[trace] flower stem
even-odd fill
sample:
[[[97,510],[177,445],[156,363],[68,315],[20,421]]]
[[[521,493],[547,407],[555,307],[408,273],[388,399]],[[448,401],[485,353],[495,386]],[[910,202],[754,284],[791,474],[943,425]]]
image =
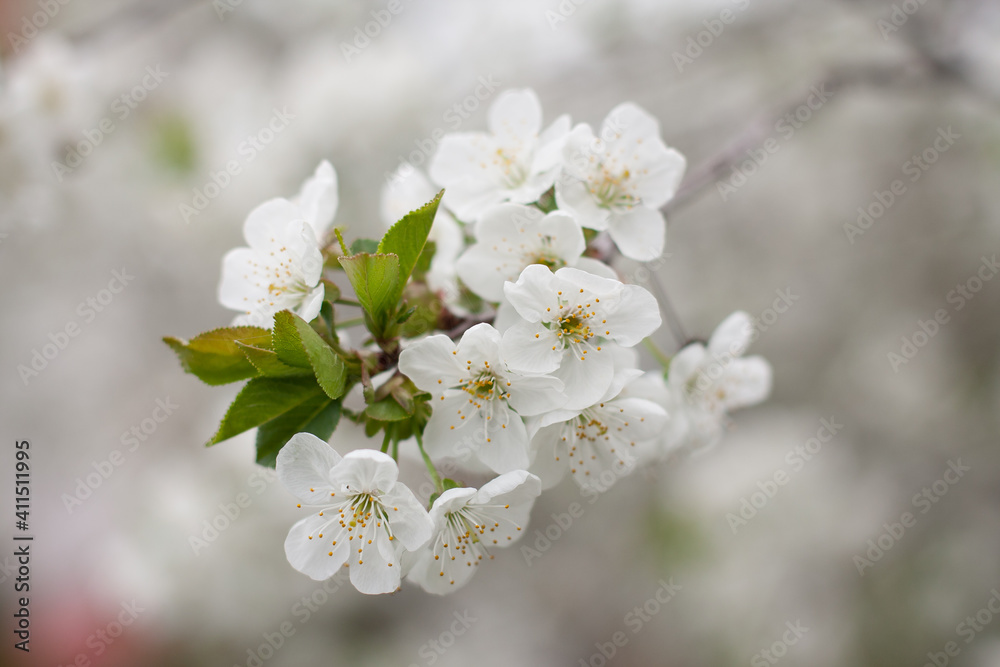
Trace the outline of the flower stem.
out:
[[[356,301],[348,299],[338,299],[333,302],[336,304],[343,305],[347,306],[362,307],[360,303]]]
[[[355,318],[342,321],[335,324],[335,329],[341,329],[362,324],[364,324],[364,318]]]
[[[390,434],[388,430],[386,430],[383,441],[380,451],[383,453],[388,453],[388,450],[390,442]]]
[[[444,489],[443,483],[430,458],[425,451],[422,442],[422,438],[421,434],[417,433],[415,435],[418,446],[419,449],[425,464],[435,485],[435,487],[438,493],[442,493]]]
[[[669,366],[671,359],[664,353],[663,353],[651,338],[647,337],[643,341],[646,348],[661,365],[665,369]]]

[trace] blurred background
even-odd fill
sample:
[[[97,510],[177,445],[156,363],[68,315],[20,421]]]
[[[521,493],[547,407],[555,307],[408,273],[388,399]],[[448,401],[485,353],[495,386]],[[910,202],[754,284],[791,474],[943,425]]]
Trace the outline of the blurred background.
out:
[[[1000,528],[1000,280],[993,280],[1000,232],[1000,4],[986,0],[813,1],[511,0],[502,3],[404,0],[386,21],[387,1],[4,0],[0,7],[0,280],[2,291],[3,538],[13,545],[13,440],[31,441],[32,482],[31,655],[12,650],[12,546],[0,548],[5,665],[342,665],[810,665],[1000,665]],[[649,268],[621,265],[623,274],[663,285],[690,336],[705,338],[728,313],[742,308],[761,321],[753,350],[775,366],[774,395],[765,405],[737,414],[719,448],[642,471],[598,497],[585,498],[569,480],[539,499],[523,547],[504,550],[459,593],[439,599],[409,585],[393,596],[367,597],[334,580],[324,588],[288,566],[281,543],[296,517],[293,498],[254,464],[252,436],[203,448],[238,387],[208,388],[182,371],[161,335],[190,336],[231,320],[215,296],[222,254],[241,242],[241,221],[258,202],[293,193],[324,157],[340,174],[339,226],[377,235],[379,190],[401,161],[424,162],[438,130],[482,130],[491,95],[507,87],[534,87],[550,121],[563,112],[595,125],[620,101],[633,100],[660,118],[663,138],[689,158],[688,182],[669,214],[668,255]],[[364,443],[344,424],[332,440],[343,452]],[[666,351],[678,348],[666,326],[655,335]],[[240,170],[221,188],[218,175],[234,160]],[[416,463],[403,470],[416,487],[424,482]]]

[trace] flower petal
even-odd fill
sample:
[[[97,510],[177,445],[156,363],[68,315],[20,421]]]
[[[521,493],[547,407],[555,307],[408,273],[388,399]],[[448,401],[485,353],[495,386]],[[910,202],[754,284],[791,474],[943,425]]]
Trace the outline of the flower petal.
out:
[[[571,353],[566,354],[560,367],[553,375],[563,382],[568,399],[562,407],[567,410],[582,410],[599,401],[614,380],[614,358],[608,347],[598,351],[593,347],[589,347],[587,356],[581,356]]]
[[[761,356],[753,356],[742,359],[736,359],[723,380],[723,385],[726,395],[724,402],[727,410],[732,410],[758,404],[766,400],[771,391],[773,373],[770,363]]]
[[[325,295],[325,286],[321,283],[305,297],[297,310],[298,315],[307,322],[311,322],[319,315]]]
[[[670,389],[681,395],[686,391],[686,385],[698,372],[707,355],[705,347],[699,343],[693,343],[686,346],[671,359],[667,377],[667,382]]]
[[[319,531],[330,522],[330,517],[314,514],[294,524],[289,532],[284,545],[286,557],[293,568],[315,580],[320,581],[328,579],[340,569],[349,558],[348,540],[334,538],[340,534],[332,529],[329,535],[324,534],[324,538],[318,538]],[[334,540],[338,541],[336,545],[331,544]]]
[[[611,216],[609,224],[609,234],[623,255],[638,261],[649,261],[661,256],[664,250],[666,231],[666,223],[660,210],[637,206],[623,213],[616,213]]]
[[[529,470],[539,478],[543,489],[549,489],[557,485],[565,475],[568,469],[568,460],[565,456],[565,446],[561,439],[564,424],[558,423],[540,429],[533,438],[531,443],[533,457]]]
[[[377,491],[388,491],[395,485],[398,477],[398,468],[396,462],[387,454],[378,451],[366,449],[353,450],[345,455],[342,461],[331,471],[330,478],[335,487],[339,487],[338,491],[357,493],[373,493]]]
[[[428,513],[407,486],[398,482],[394,487],[384,493],[381,498],[386,510],[392,533],[408,551],[413,551],[419,549],[431,538],[432,530],[432,523]]]
[[[472,327],[464,333],[456,348],[459,363],[464,363],[471,360],[474,367],[485,361],[489,362],[491,366],[498,368],[500,364],[500,357],[501,335],[495,328],[486,323],[481,323]]]
[[[740,357],[748,348],[752,339],[753,329],[752,321],[749,315],[743,311],[736,311],[727,317],[714,331],[707,346],[710,353],[718,355],[729,355],[733,357]]]
[[[564,173],[555,181],[555,195],[558,208],[573,215],[579,224],[583,227],[602,231],[608,229],[611,213],[608,209],[600,207],[585,182],[573,176]]]
[[[644,205],[652,209],[658,209],[673,199],[682,180],[686,169],[686,159],[681,153],[664,145],[658,136],[656,139],[645,144],[650,152],[655,152],[655,154],[645,156],[640,162],[645,165],[645,173],[638,178],[636,192]]]
[[[440,392],[456,385],[464,375],[455,360],[456,345],[447,335],[438,334],[413,343],[401,352],[398,366],[400,371],[405,375],[420,389],[433,393]]]
[[[434,400],[432,407],[433,411],[425,428],[424,437],[426,452],[433,458],[453,457],[458,458],[466,456],[477,447],[480,442],[485,441],[485,431],[483,427],[483,420],[478,410],[465,408],[469,406],[467,393],[455,392],[451,395],[445,396],[444,400]]]
[[[317,241],[322,243],[339,207],[338,182],[336,171],[328,160],[323,160],[318,166],[312,177],[303,184],[296,203],[302,211],[306,221],[314,230]]]
[[[551,373],[559,367],[564,353],[561,343],[554,333],[540,323],[533,323],[522,320],[507,330],[503,335],[502,345],[504,360],[509,368],[517,372],[532,373]]]
[[[490,107],[488,115],[488,126],[491,132],[503,142],[522,142],[535,139],[541,130],[542,122],[542,107],[536,93],[530,89],[520,89],[518,90],[507,90],[501,93]]]
[[[243,230],[245,240],[251,248],[262,249],[286,235],[289,224],[295,221],[305,222],[301,209],[286,199],[276,198],[263,202],[251,211],[244,223]]]
[[[456,261],[455,268],[458,276],[473,293],[490,302],[499,302],[503,297],[503,286],[506,281],[515,278],[522,267],[521,263],[513,264],[518,258],[492,248],[486,243],[476,243],[468,248]]]
[[[612,267],[607,264],[596,259],[583,256],[570,263],[571,267],[600,277],[614,280],[618,280],[619,276]]]
[[[305,503],[315,505],[327,503],[334,489],[330,479],[331,469],[342,461],[342,457],[327,443],[310,433],[297,433],[290,438],[277,454],[276,471],[278,478],[285,488]]]
[[[538,322],[545,318],[546,308],[550,309],[558,306],[557,290],[553,287],[554,276],[550,270],[544,266],[535,264],[527,267],[522,271],[516,282],[506,282],[504,288],[504,293],[509,303],[518,313],[522,317],[530,322]]]
[[[507,402],[522,416],[535,416],[561,407],[566,403],[565,387],[558,378],[547,375],[535,376],[531,375],[509,376],[511,384],[509,391],[511,395]]]
[[[364,544],[361,554],[356,550],[350,554],[349,563],[350,578],[351,582],[359,592],[371,595],[392,593],[400,587],[401,567],[389,537],[384,530],[371,523],[368,533],[358,533],[362,541],[372,540],[372,544]]]
[[[516,470],[496,477],[479,489],[472,504],[530,504],[540,495],[541,487],[538,477],[524,470]]]
[[[486,429],[486,441],[480,444],[476,452],[478,459],[497,473],[503,473],[527,468],[530,462],[527,432],[520,416],[510,410],[504,409],[494,413],[491,420],[481,420]]]
[[[636,345],[659,328],[661,324],[661,320],[658,303],[651,293],[638,285],[625,285],[622,291],[617,306],[607,317],[606,331],[611,331],[610,337],[621,345],[628,347]]]
[[[218,290],[218,297],[220,304],[227,308],[244,311],[250,311],[256,304],[261,292],[254,282],[246,278],[254,269],[257,258],[257,252],[245,246],[228,251],[222,260],[222,276]]]
[[[565,143],[571,130],[571,121],[569,116],[565,114],[560,116],[547,128],[539,136],[537,148],[532,166],[533,171],[540,172],[559,167],[562,159]]]

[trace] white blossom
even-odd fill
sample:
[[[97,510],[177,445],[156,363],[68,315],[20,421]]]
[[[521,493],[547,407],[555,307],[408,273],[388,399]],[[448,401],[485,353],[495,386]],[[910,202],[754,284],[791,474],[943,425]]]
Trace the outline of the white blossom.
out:
[[[542,489],[539,479],[526,471],[518,470],[501,475],[477,490],[472,488],[455,488],[444,491],[435,501],[430,511],[434,532],[428,545],[420,551],[408,575],[409,579],[431,593],[444,594],[454,591],[469,581],[482,561],[492,559],[491,549],[507,547],[517,541],[523,534],[522,528],[527,525],[532,505]]]
[[[350,581],[360,592],[368,594],[391,593],[399,588],[401,577],[400,557],[405,552],[418,550],[430,539],[432,526],[429,516],[407,486],[397,481],[398,471],[395,461],[389,455],[373,450],[355,450],[342,457],[325,442],[308,433],[298,433],[278,453],[276,468],[281,483],[301,501],[299,508],[310,507],[310,514],[292,527],[285,542],[285,550],[289,563],[297,570],[316,580],[326,580],[343,567],[349,567]]]
[[[505,284],[505,296],[523,320],[505,331],[503,341],[507,362],[513,370],[552,374],[563,381],[569,401],[563,407],[568,410],[583,410],[602,397],[611,385],[615,370],[613,351],[616,345],[632,347],[658,328],[661,323],[657,301],[644,288],[601,277],[570,267],[560,269],[554,273],[546,267],[538,264],[526,267],[516,282]]]
[[[599,138],[587,124],[576,125],[565,143],[563,171],[556,183],[556,198],[559,208],[573,213],[582,226],[597,230],[607,230],[623,255],[641,261],[648,261],[661,255],[664,250],[666,227],[660,208],[673,198],[685,171],[686,161],[680,153],[663,143],[657,120],[634,103],[624,103],[613,109],[603,123]]]
[[[285,309],[293,310],[308,322],[318,315],[324,296],[324,287],[320,282],[323,260],[314,230],[302,217],[299,207],[284,199],[273,199],[258,206],[248,215],[243,231],[248,246],[231,250],[224,256],[222,274],[218,295],[221,305],[240,312],[233,324],[248,324],[269,327],[274,314]]]
[[[527,468],[530,460],[527,432],[522,417],[533,416],[561,407],[566,401],[561,380],[545,375],[528,376],[512,373],[501,358],[501,335],[489,324],[479,324],[467,330],[457,345],[445,335],[435,335],[413,343],[400,354],[399,368],[416,386],[432,395],[432,414],[423,433],[427,453],[433,457],[465,457],[472,454],[498,474]]]
[[[315,233],[318,244],[323,244],[334,219],[339,205],[338,182],[336,171],[328,161],[323,160],[318,166],[313,175],[302,186],[298,195],[290,201],[301,210],[301,219],[308,223]]]
[[[571,124],[568,116],[561,116],[543,131],[541,104],[536,94],[529,89],[503,91],[490,107],[488,121],[489,132],[452,133],[443,137],[429,167],[431,179],[446,189],[450,205],[459,218],[466,221],[475,220],[490,206],[507,201],[526,204],[537,200],[552,187],[560,167],[561,152]]]
[[[618,479],[634,471],[638,464],[651,458],[650,453],[657,449],[656,444],[670,418],[663,407],[650,400],[629,395],[628,389],[643,373],[634,366],[636,355],[629,350],[620,350],[615,354],[616,368],[614,380],[600,399],[582,410],[559,410],[548,413],[532,421],[531,427],[534,433],[532,440],[533,462],[530,470],[540,477],[545,489],[553,486],[569,471],[574,480],[583,488],[596,488],[604,491]]]
[[[302,186],[298,195],[291,200],[275,198],[261,204],[249,214],[244,224],[243,233],[248,246],[232,250],[224,256],[222,279],[219,288],[219,300],[223,306],[242,312],[234,320],[234,324],[250,324],[269,327],[274,313],[287,309],[294,310],[308,322],[318,315],[324,296],[324,287],[320,284],[323,262],[321,247],[338,208],[337,175],[331,164],[324,160]]]
[[[567,266],[576,267],[594,274],[613,277],[614,273],[606,264],[583,255],[586,245],[582,229],[572,216],[564,212],[556,211],[545,214],[536,207],[507,203],[486,210],[475,225],[476,242],[465,251],[457,262],[457,274],[471,290],[488,301],[499,302],[504,299],[504,282],[516,280],[524,268],[532,264],[541,264],[554,270]]]
[[[726,417],[733,410],[763,402],[771,392],[772,372],[770,364],[760,356],[742,357],[752,340],[753,328],[749,315],[741,311],[737,311],[724,320],[713,333],[707,345],[696,343],[686,346],[671,360],[666,381],[666,393],[662,401],[672,418],[664,439],[668,447],[686,446],[694,450],[704,449],[717,443],[723,435]]]

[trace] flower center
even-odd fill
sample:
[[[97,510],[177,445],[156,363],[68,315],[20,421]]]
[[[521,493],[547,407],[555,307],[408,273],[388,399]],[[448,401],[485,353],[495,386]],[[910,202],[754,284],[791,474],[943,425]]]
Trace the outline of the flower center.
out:
[[[485,402],[492,400],[495,395],[495,391],[499,381],[497,377],[490,371],[483,371],[460,387],[478,401]]]
[[[586,440],[592,443],[597,441],[599,438],[604,439],[608,431],[609,427],[594,416],[590,416],[580,415],[574,428],[574,434],[577,440]]]
[[[588,341],[596,335],[591,329],[589,322],[594,313],[586,311],[584,305],[580,304],[565,315],[560,316],[558,320],[559,331],[557,335],[562,340],[564,345],[575,344],[580,344]]]
[[[521,186],[526,180],[528,175],[528,171],[522,163],[516,151],[509,152],[502,148],[498,148],[496,152],[497,158],[496,162],[499,166],[502,172],[503,184],[508,189],[515,189]]]
[[[640,203],[639,198],[629,192],[630,171],[626,169],[619,173],[612,173],[605,167],[598,178],[589,180],[588,189],[598,202],[599,206],[606,208],[631,208]]]
[[[284,294],[297,295],[303,295],[309,292],[310,288],[301,281],[294,281],[296,282],[280,283],[279,284],[273,283],[269,284],[267,289],[270,294],[276,297]]]

